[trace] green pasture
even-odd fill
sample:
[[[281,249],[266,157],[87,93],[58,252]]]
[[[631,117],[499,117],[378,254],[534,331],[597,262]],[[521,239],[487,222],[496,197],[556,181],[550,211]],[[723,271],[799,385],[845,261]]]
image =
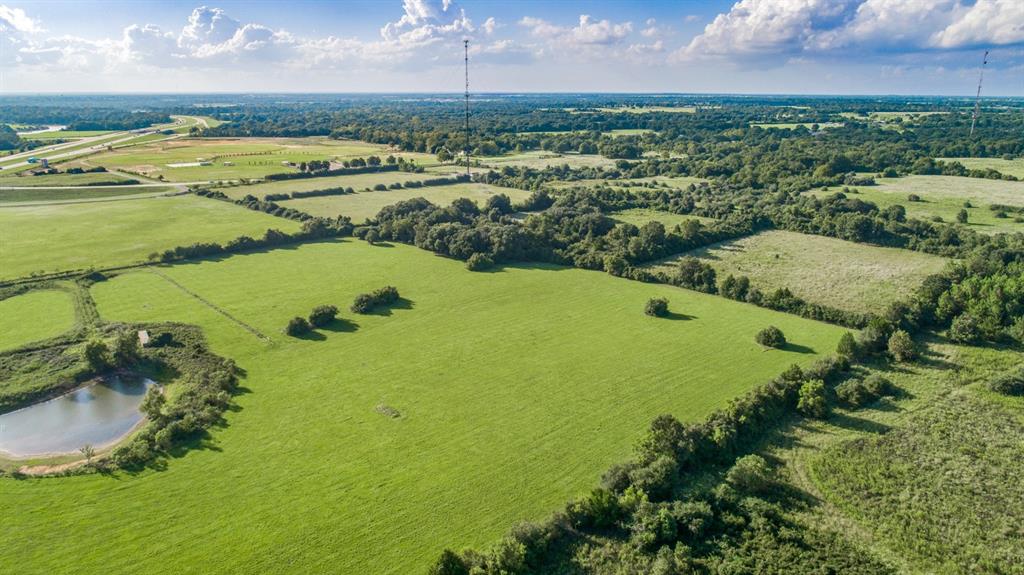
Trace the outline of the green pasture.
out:
[[[168,197],[149,197],[120,201],[103,201],[25,206],[7,205],[0,209],[0,279],[10,279],[40,273],[130,264],[144,261],[151,252],[199,242],[226,241],[245,234],[259,237],[270,227],[290,232],[299,228],[298,223],[253,211],[225,202],[189,195]]]
[[[386,155],[386,147],[360,142],[314,138],[294,138],[195,139],[183,138],[151,143],[99,154],[89,159],[93,164],[166,179],[173,182],[260,178],[273,173],[294,172],[296,168],[284,165],[283,162],[299,163],[314,160],[341,160],[372,155]],[[201,160],[211,161],[213,165],[173,167],[169,164],[191,164]]]
[[[69,292],[58,290],[37,290],[0,300],[0,352],[33,342],[57,336],[71,328],[75,321],[74,307]]]
[[[596,155],[565,153],[559,153],[547,151],[531,151],[503,156],[495,156],[476,158],[482,165],[498,168],[505,166],[527,167],[537,169],[541,169],[551,166],[559,166],[567,164],[573,168],[592,167],[607,167],[614,166],[615,160]]]
[[[628,113],[641,114],[657,112],[662,113],[696,113],[697,108],[693,106],[624,106],[620,107],[599,107],[594,110],[606,113]]]
[[[689,176],[678,176],[674,177],[664,176],[658,177],[651,177],[624,179],[589,179],[569,181],[555,181],[549,182],[545,185],[555,189],[561,189],[582,186],[586,187],[605,186],[618,190],[628,189],[636,192],[649,191],[655,191],[660,188],[679,189],[685,188],[692,184],[697,185],[708,180]]]
[[[613,129],[613,130],[602,132],[602,134],[614,137],[625,136],[640,136],[651,133],[655,133],[655,131],[650,129]]]
[[[651,265],[664,268],[673,267],[681,256],[696,256],[714,267],[720,280],[729,274],[749,276],[752,285],[767,293],[781,287],[789,288],[793,294],[808,301],[851,311],[882,313],[891,302],[910,294],[927,276],[941,271],[946,264],[945,259],[927,254],[894,248],[877,247],[820,236],[773,230],[701,248]]]
[[[669,230],[688,221],[698,221],[704,224],[708,224],[714,221],[712,218],[707,218],[693,215],[675,214],[669,212],[647,209],[640,209],[638,208],[613,212],[608,215],[617,221],[632,224],[639,227],[644,225],[652,221],[658,221]]]
[[[435,172],[415,173],[395,171],[352,175],[323,177],[277,181],[270,181],[254,184],[222,187],[218,189],[229,196],[236,199],[251,195],[261,198],[268,194],[275,193],[287,193],[334,188],[352,188],[359,191],[381,184],[385,185],[440,178],[445,174]]]
[[[883,209],[892,205],[902,205],[906,210],[908,217],[929,220],[936,216],[947,222],[955,222],[958,212],[964,208],[964,203],[970,201],[973,207],[968,209],[968,226],[979,232],[988,233],[1024,231],[1024,223],[1014,221],[1014,215],[1010,213],[1008,218],[997,218],[989,206],[994,203],[1015,206],[1024,206],[1024,182],[1016,182],[952,176],[907,176],[898,178],[876,178],[877,186],[850,187],[858,193],[849,193],[849,197],[871,202]],[[833,187],[825,190],[808,192],[816,195],[823,195],[842,191],[842,187]],[[922,201],[913,202],[907,201],[910,194],[918,195]]]
[[[99,173],[68,174],[64,173],[60,174],[32,176],[27,174],[21,175],[0,173],[0,192],[9,187],[52,187],[75,186],[85,186],[103,182],[116,182],[128,180],[126,178],[117,174],[107,172]]]
[[[340,573],[421,573],[443,548],[491,545],[518,520],[541,518],[596,485],[607,466],[625,459],[654,416],[668,412],[692,422],[795,362],[805,364],[833,349],[842,329],[671,286],[642,284],[596,272],[549,266],[510,266],[488,273],[468,272],[461,263],[403,245],[375,246],[349,239],[133,272],[92,286],[101,317],[110,321],[183,321],[202,325],[215,352],[235,359],[247,374],[224,426],[156,471],[0,482],[0,511],[6,525],[0,571],[31,573],[335,572]],[[280,334],[287,320],[320,304],[338,304],[345,320],[300,340]],[[346,311],[355,294],[394,284],[405,299],[392,310],[359,317]],[[780,327],[794,344],[789,349],[765,351],[752,338],[769,323]],[[644,302],[658,295],[669,298],[674,317],[659,320],[643,315]],[[271,339],[270,345],[234,322],[244,322]],[[398,419],[377,412],[381,405],[399,411]]]
[[[339,215],[349,216],[356,223],[361,223],[366,219],[375,217],[383,207],[413,198],[422,197],[439,206],[445,206],[459,198],[469,198],[482,206],[489,197],[499,194],[507,194],[514,202],[526,199],[531,194],[523,190],[499,187],[481,183],[461,183],[448,185],[381,191],[360,192],[353,194],[333,196],[323,196],[282,201],[280,205],[297,209],[316,216],[333,217]]]
[[[177,192],[176,188],[168,186],[150,187],[120,186],[103,187],[95,186],[65,189],[59,189],[40,187],[28,189],[6,189],[0,186],[0,204],[20,203],[45,204],[105,201],[119,201],[123,199],[135,199],[147,196],[157,196]]]
[[[820,129],[843,127],[844,123],[830,122],[780,122],[778,123],[750,123],[750,127],[759,127],[765,129],[782,129],[791,130],[800,127],[804,127],[811,130],[816,123]]]
[[[41,132],[33,134],[23,134],[19,137],[26,140],[44,140],[67,139],[67,140],[98,136],[110,133],[110,130],[77,131],[73,130],[56,130],[58,131]]]
[[[970,169],[993,169],[998,171],[1003,174],[1015,176],[1024,180],[1024,158],[1007,159],[997,158],[972,158],[957,157],[953,158],[937,158],[945,162],[958,162]]]

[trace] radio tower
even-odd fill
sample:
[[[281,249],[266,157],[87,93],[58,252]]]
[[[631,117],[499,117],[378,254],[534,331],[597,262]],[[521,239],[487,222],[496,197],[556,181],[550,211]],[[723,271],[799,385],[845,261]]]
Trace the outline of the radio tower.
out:
[[[469,113],[469,104],[470,98],[469,87],[468,64],[468,48],[469,40],[464,38],[465,84],[465,134],[464,153],[466,164],[466,175],[470,177],[470,136]]]
[[[979,114],[980,100],[980,94],[982,86],[983,77],[985,66],[987,63],[988,50],[986,50],[984,54],[983,61],[980,72],[975,104],[972,116],[972,121],[969,136],[972,136],[975,129],[977,119]]]

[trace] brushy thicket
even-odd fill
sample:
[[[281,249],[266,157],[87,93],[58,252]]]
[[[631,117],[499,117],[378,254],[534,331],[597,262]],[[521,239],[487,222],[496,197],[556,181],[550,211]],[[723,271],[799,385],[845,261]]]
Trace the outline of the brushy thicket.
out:
[[[129,326],[131,333],[144,327],[150,332],[152,344],[139,351],[139,364],[159,373],[174,374],[174,384],[178,388],[172,401],[165,404],[161,402],[147,411],[148,422],[130,441],[114,449],[109,462],[119,467],[130,469],[140,467],[178,444],[195,438],[205,430],[221,421],[222,415],[231,403],[233,394],[237,388],[237,369],[233,361],[211,353],[199,328],[181,324],[160,324],[145,326]]]
[[[816,481],[844,511],[867,525],[886,546],[921,562],[935,572],[1018,573],[1024,563],[1020,518],[1024,516],[1024,494],[1019,477],[1024,476],[1024,423],[1003,408],[967,394],[949,396],[915,415],[910,423],[883,435],[841,443],[828,449],[811,463]]]

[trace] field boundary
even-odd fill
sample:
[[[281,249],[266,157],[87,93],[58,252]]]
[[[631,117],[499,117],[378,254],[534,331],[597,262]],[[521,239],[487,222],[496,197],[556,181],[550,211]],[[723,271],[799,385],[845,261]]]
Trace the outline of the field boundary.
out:
[[[187,288],[180,283],[161,272],[156,270],[144,270],[160,277],[169,283],[211,309],[233,322],[258,338],[268,343],[273,344],[273,340],[252,326],[239,319],[220,307],[206,299],[197,293]]]

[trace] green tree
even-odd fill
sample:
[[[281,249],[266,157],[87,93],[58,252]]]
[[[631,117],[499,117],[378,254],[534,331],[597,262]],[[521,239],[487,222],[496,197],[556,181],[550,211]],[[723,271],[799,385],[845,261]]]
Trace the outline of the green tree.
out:
[[[474,253],[466,260],[466,268],[471,271],[480,271],[488,269],[494,265],[494,261],[486,254],[482,253]]]
[[[308,320],[311,325],[315,327],[323,327],[329,324],[335,320],[338,310],[337,306],[329,305],[321,305],[314,308],[310,314]]]
[[[916,349],[913,341],[908,332],[901,330],[896,330],[890,337],[888,341],[888,351],[891,356],[898,361],[912,361],[916,356]]]
[[[759,493],[769,490],[775,483],[771,467],[763,457],[755,454],[749,454],[738,459],[726,474],[726,481],[731,485],[739,490],[754,493]]]
[[[166,402],[165,397],[161,390],[158,386],[154,385],[148,389],[141,405],[140,410],[152,421],[159,421],[163,416],[163,408]]]
[[[102,339],[94,338],[86,342],[83,349],[83,358],[93,371],[102,371],[108,369],[112,365],[110,351],[106,343]]]
[[[956,217],[957,221],[962,224],[967,224],[969,215],[966,209],[961,209],[958,213]]]
[[[665,298],[652,298],[645,304],[645,313],[650,316],[655,317],[664,317],[668,315],[668,307],[669,301]]]
[[[757,333],[755,340],[760,344],[766,347],[777,348],[782,348],[787,344],[786,339],[782,331],[778,328],[774,326],[770,326]]]
[[[828,407],[824,382],[819,379],[814,379],[806,381],[802,384],[799,390],[797,408],[799,412],[806,416],[819,419],[825,418],[828,414]]]
[[[121,366],[125,366],[137,361],[140,353],[140,349],[138,335],[132,331],[125,330],[118,333],[114,341],[113,348],[111,352],[114,365]]]
[[[455,553],[449,549],[445,549],[432,567],[428,571],[429,575],[469,575],[469,569],[464,560]]]
[[[309,323],[305,318],[300,317],[296,317],[290,320],[285,329],[285,333],[290,336],[295,337],[303,335],[311,331],[311,327]]]
[[[848,358],[854,358],[857,354],[857,346],[855,338],[851,332],[845,332],[838,343],[836,351],[838,355]]]

